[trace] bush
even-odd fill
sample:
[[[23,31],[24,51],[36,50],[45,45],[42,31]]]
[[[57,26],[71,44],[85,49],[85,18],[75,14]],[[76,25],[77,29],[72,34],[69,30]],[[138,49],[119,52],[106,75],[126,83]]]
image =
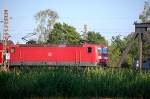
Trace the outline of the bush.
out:
[[[86,69],[76,69],[66,68],[50,69],[46,68],[42,69],[38,69],[24,69],[19,71],[1,72],[0,73],[0,97],[3,98],[17,98],[38,97],[143,97],[145,98],[150,97],[149,93],[150,91],[150,72],[148,71],[138,71],[127,69],[104,69],[100,68]]]

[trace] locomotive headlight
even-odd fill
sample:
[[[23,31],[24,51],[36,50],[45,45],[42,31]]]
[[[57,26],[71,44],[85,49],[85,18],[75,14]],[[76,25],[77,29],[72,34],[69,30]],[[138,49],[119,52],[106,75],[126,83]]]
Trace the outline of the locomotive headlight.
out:
[[[109,57],[105,57],[103,58],[107,60],[108,58]]]
[[[100,56],[98,56],[98,59],[102,59],[102,57]]]

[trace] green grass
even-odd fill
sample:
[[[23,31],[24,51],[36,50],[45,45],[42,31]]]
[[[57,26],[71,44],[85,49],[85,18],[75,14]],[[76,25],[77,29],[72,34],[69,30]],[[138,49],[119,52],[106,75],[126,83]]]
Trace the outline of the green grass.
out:
[[[100,68],[90,69],[75,69],[67,68],[55,69],[51,70],[46,68],[42,69],[38,69],[24,69],[19,71],[1,72],[0,73],[0,97],[3,98],[16,98],[37,97],[142,97],[146,98],[150,97],[150,71],[138,71],[127,69],[104,69]]]

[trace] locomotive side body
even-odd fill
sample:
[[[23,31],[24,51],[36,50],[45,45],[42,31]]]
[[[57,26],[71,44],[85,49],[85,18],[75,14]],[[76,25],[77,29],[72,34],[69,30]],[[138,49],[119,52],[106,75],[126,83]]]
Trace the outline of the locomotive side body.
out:
[[[36,47],[32,47],[24,46],[26,47],[20,46],[11,46],[10,49],[10,54],[11,52],[10,61],[11,65],[29,65],[33,66],[36,65],[53,65],[53,66],[57,65],[64,66],[62,65],[69,66],[69,65],[76,66],[95,66],[97,65],[96,48],[95,46],[54,46]]]
[[[0,44],[0,65],[2,65],[2,60],[3,62],[2,58],[3,60],[3,53],[2,55],[3,51],[3,46],[1,42]]]
[[[37,45],[29,45],[23,44],[25,45],[9,45],[10,61],[10,66],[31,66],[43,66],[47,65],[52,66],[96,66],[101,63],[106,63],[108,62],[108,58],[106,59],[102,56],[106,56],[106,53],[104,54],[98,50],[101,48],[103,48],[106,46],[99,46],[92,44],[76,45],[72,46],[64,45],[54,45],[56,46],[50,45],[45,45],[41,46]]]

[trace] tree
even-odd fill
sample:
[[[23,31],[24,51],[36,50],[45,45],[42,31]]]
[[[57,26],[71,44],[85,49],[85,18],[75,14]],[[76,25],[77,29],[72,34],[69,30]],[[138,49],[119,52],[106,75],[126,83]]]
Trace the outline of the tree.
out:
[[[47,40],[48,43],[59,44],[79,44],[80,40],[80,35],[73,26],[69,26],[68,24],[64,23],[63,24],[59,23],[55,23],[55,24],[53,29],[49,35],[48,42]]]
[[[145,23],[146,22],[150,22],[150,6],[148,2],[145,2],[144,9],[142,13],[139,17],[140,21]]]
[[[146,41],[149,39],[146,38],[150,38],[150,31],[149,29],[147,33],[149,34],[147,36],[143,36],[143,56],[144,60],[146,60],[150,58],[150,43]],[[147,2],[145,2],[144,9],[142,13],[139,17],[140,21],[144,23],[150,22],[150,4]],[[150,41],[150,40],[149,40],[149,41]]]
[[[112,42],[110,47],[109,48],[110,62],[110,66],[112,67],[116,67],[117,66],[117,62],[119,61],[121,53],[122,53],[125,47],[126,43],[125,39],[121,39],[121,36],[119,35],[117,36],[113,37],[115,36],[112,37]]]
[[[88,35],[87,38],[88,43],[99,44],[107,44],[107,42],[103,36],[101,36],[99,32],[90,31],[86,34]]]
[[[109,49],[110,61],[110,65],[113,67],[117,67],[117,64],[119,60],[121,57],[120,57],[126,48],[129,43],[130,43],[132,39],[131,38],[132,34],[131,36],[132,33],[130,34],[126,37],[121,38],[121,36],[119,35],[115,37],[112,37],[112,42],[110,48],[109,46],[110,51]],[[134,64],[133,63],[134,60],[136,56],[137,58],[138,46],[137,41],[134,41],[134,47],[132,47],[127,56],[123,64],[122,63],[122,67],[130,67]]]
[[[120,58],[120,56],[125,49],[127,45],[131,42],[132,38],[130,37],[132,37],[132,33],[130,33],[126,38],[125,36],[122,40],[120,36],[113,37],[112,39],[112,43],[110,47],[110,51],[109,56],[110,54],[110,60],[111,66],[116,66],[117,63],[115,62],[118,62]],[[139,43],[138,45],[138,40],[135,40],[131,49],[129,52],[125,61],[122,65],[123,66],[132,66],[132,65],[134,61],[134,58],[135,60],[138,56],[138,49]],[[150,6],[148,2],[145,2],[144,9],[142,13],[139,17],[140,21],[144,23],[149,22],[150,22]],[[149,57],[150,59],[150,53],[148,54],[149,49],[150,51],[150,44],[147,44],[146,39],[146,37],[143,37],[143,42],[144,40],[143,47],[143,58],[147,58]],[[150,32],[148,32],[149,34],[150,36]]]
[[[54,11],[50,9],[46,9],[48,10],[39,11],[35,16],[35,20],[36,18],[37,24],[38,24],[36,30],[38,34],[39,32],[39,36],[38,41],[41,43],[45,42],[46,40],[47,42],[48,36],[48,35],[52,29],[54,24],[55,24],[56,19],[58,19],[58,15],[57,12]]]

